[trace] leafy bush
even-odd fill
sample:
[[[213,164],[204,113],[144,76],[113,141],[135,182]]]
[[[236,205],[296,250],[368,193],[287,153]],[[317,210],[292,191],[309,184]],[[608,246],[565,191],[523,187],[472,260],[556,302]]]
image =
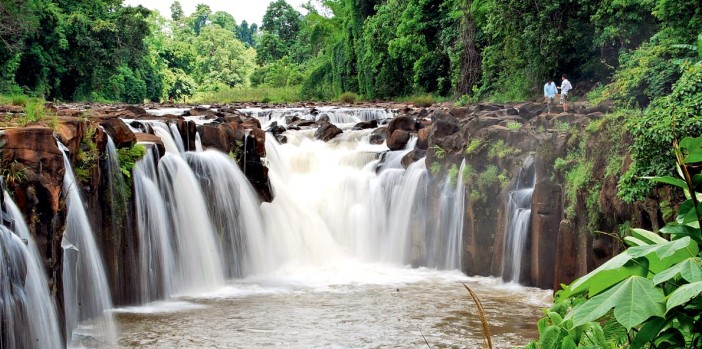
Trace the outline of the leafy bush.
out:
[[[355,104],[359,96],[352,92],[345,92],[339,96],[339,100],[344,103],[349,104]]]
[[[702,320],[702,314],[699,310],[702,303],[702,255],[700,251],[702,236],[700,225],[702,207],[693,188],[702,183],[698,165],[702,160],[702,138],[684,138],[674,150],[682,179],[671,177],[654,177],[655,181],[674,185],[682,189],[688,199],[679,208],[677,218],[659,231],[669,239],[652,232],[640,229],[632,229],[631,236],[623,238],[630,247],[595,270],[557,292],[553,305],[538,323],[539,339],[529,344],[526,348],[579,348],[594,347],[607,348],[620,347],[643,348],[697,348],[702,346],[702,332],[698,331]],[[612,335],[605,338],[605,329]]]
[[[423,108],[429,107],[434,104],[435,100],[434,101],[434,96],[430,94],[425,94],[421,95],[413,96],[409,98],[412,103],[417,107],[425,107]]]
[[[630,129],[634,137],[634,143],[630,150],[634,164],[619,182],[619,196],[627,202],[631,202],[642,199],[649,193],[653,185],[647,181],[640,179],[645,176],[659,176],[672,172],[675,168],[675,161],[671,159],[672,152],[663,149],[669,149],[676,135],[680,137],[702,135],[702,66],[696,65],[688,65],[684,67],[682,76],[676,84],[671,94],[654,102],[640,117],[630,118],[631,122]]]

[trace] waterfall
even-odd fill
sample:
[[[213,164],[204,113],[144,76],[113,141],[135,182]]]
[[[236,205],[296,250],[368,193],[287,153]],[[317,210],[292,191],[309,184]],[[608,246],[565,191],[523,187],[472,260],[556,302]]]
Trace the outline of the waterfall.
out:
[[[98,339],[106,343],[114,343],[116,339],[116,329],[112,315],[108,310],[112,308],[110,292],[106,277],[102,259],[96,245],[91,227],[85,211],[83,202],[67,154],[68,149],[59,142],[64,159],[65,171],[63,189],[68,210],[66,220],[66,227],[61,245],[63,249],[63,277],[65,320],[68,346],[80,345],[83,336],[101,335],[105,337]],[[90,325],[78,325],[90,321]]]
[[[524,253],[526,249],[528,240],[530,227],[532,195],[534,190],[534,183],[533,158],[530,157],[525,163],[519,174],[516,189],[510,191],[508,196],[506,238],[504,248],[502,278],[507,281],[515,283],[519,283],[522,270],[522,263],[525,257]]]
[[[0,225],[0,293],[0,348],[42,348],[59,349],[63,347],[61,332],[54,302],[50,294],[41,256],[19,210],[7,192],[3,191],[5,214],[2,213],[4,207],[0,207],[0,224],[4,216],[11,224],[13,231],[4,226]]]
[[[431,266],[443,269],[460,269],[461,267],[463,225],[465,206],[465,185],[463,182],[463,171],[465,167],[465,159],[464,159],[455,177],[451,179],[451,175],[447,175],[443,184],[439,199],[439,216],[433,231],[433,235],[428,244],[428,257],[427,264]]]
[[[171,244],[169,230],[169,218],[167,214],[166,207],[157,183],[156,159],[158,158],[157,147],[151,147],[144,158],[136,164],[133,170],[134,188],[134,196],[139,240],[140,282],[141,287],[140,294],[140,302],[145,303],[164,298],[174,292],[172,278],[175,271],[175,258]]]
[[[211,152],[201,153],[181,153],[177,140],[181,138],[176,129],[159,122],[151,122],[154,130],[166,146],[166,153],[156,165],[158,154],[153,147],[145,158],[138,162],[133,173],[140,243],[139,252],[140,259],[141,301],[146,302],[181,294],[191,294],[212,289],[224,284],[225,276],[240,276],[256,263],[239,255],[232,256],[232,251],[242,248],[242,241],[256,240],[246,245],[256,249],[261,242],[242,234],[241,221],[233,219],[236,212],[249,220],[244,220],[244,225],[254,237],[256,229],[262,232],[260,218],[257,222],[251,207],[258,207],[248,186],[244,191],[230,191],[241,187],[242,178],[223,162],[234,164],[225,155],[213,156]],[[238,210],[240,203],[237,193],[247,200],[245,209]],[[186,160],[198,166],[202,172],[196,175]],[[265,253],[246,251],[259,257]],[[210,161],[200,160],[214,158]]]
[[[227,277],[232,278],[242,277],[267,268],[263,222],[259,208],[260,202],[253,188],[237,165],[226,155],[218,151],[208,150],[203,152],[185,154],[185,158],[200,182],[206,200],[208,213],[214,229],[220,238],[221,253],[224,259],[224,265]]]

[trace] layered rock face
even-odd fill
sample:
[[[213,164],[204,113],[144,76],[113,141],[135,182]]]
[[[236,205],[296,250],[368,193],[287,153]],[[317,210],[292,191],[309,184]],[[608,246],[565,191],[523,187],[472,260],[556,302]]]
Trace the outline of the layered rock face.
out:
[[[626,159],[626,150],[631,141],[624,133],[619,140],[596,132],[587,137],[586,126],[602,117],[612,106],[602,105],[589,109],[573,107],[573,113],[546,113],[544,105],[536,103],[517,104],[482,104],[460,108],[452,107],[416,108],[397,106],[398,115],[385,125],[375,120],[355,124],[355,130],[373,128],[368,142],[387,145],[389,150],[405,149],[416,136],[416,145],[401,161],[405,167],[425,157],[432,179],[428,216],[437,209],[439,193],[445,177],[457,176],[458,166],[465,160],[462,176],[466,190],[463,231],[462,268],[469,275],[502,276],[508,218],[507,205],[509,192],[523,184],[525,172],[534,179],[530,226],[520,283],[545,288],[555,288],[584,274],[614,255],[621,247],[608,236],[595,235],[595,231],[616,232],[620,223],[629,222],[634,226],[651,227],[660,226],[660,210],[652,204],[627,205],[616,197],[617,175],[623,172],[631,161],[624,161],[613,173],[606,173],[609,157],[616,155]],[[108,134],[118,149],[125,151],[138,144],[156,148],[162,156],[167,146],[154,132],[155,123],[164,123],[175,129],[184,150],[195,150],[199,143],[205,149],[216,149],[234,158],[263,201],[273,201],[274,195],[264,163],[266,134],[282,144],[286,141],[285,131],[314,128],[314,138],[329,142],[344,132],[323,115],[314,121],[290,117],[264,131],[258,120],[227,106],[187,109],[184,114],[199,117],[198,121],[175,115],[155,116],[136,106],[68,109],[53,107],[58,116],[56,124],[0,129],[0,145],[2,172],[36,239],[50,277],[55,296],[61,289],[61,236],[65,223],[65,204],[62,199],[63,159],[55,139],[66,145],[88,207],[89,217],[105,260],[115,305],[135,303],[133,261],[138,242],[134,216],[115,221],[114,209],[134,213],[132,199],[123,204],[112,202],[113,195],[109,191],[105,156]],[[579,147],[583,147],[582,160],[592,163],[594,181],[600,185],[596,195],[582,189],[568,190],[573,185],[556,165]]]
[[[156,148],[161,156],[166,149],[160,137],[154,134],[153,122],[162,122],[175,127],[185,150],[195,150],[197,132],[204,149],[216,149],[228,154],[235,159],[263,201],[272,201],[273,193],[262,159],[265,155],[265,134],[257,120],[237,112],[217,112],[194,109],[186,112],[192,114],[202,113],[207,120],[198,124],[175,115],[155,116],[136,106],[87,109],[66,109],[51,106],[58,116],[53,123],[0,129],[0,148],[2,175],[6,180],[8,189],[24,215],[43,257],[53,295],[61,307],[61,274],[62,256],[61,241],[66,222],[66,206],[61,189],[65,172],[62,152],[57,144],[57,140],[64,144],[79,184],[98,246],[102,253],[114,303],[118,305],[134,304],[138,301],[135,291],[139,282],[136,271],[138,243],[132,198],[133,184],[128,178],[124,178],[124,188],[111,188],[107,160],[107,141],[110,136],[119,152],[127,153],[137,144]],[[139,158],[124,159],[133,163]]]

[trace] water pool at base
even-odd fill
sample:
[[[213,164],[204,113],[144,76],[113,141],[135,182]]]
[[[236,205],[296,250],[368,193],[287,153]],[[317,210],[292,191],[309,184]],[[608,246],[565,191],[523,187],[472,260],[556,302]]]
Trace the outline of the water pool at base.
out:
[[[489,321],[494,348],[509,348],[527,343],[537,335],[535,324],[542,314],[541,309],[550,305],[552,292],[502,283],[493,278],[469,278],[456,271],[437,271],[429,269],[414,269],[350,262],[343,265],[308,267],[292,265],[267,275],[239,280],[211,293],[177,298],[140,307],[118,309],[115,314],[120,329],[119,346],[125,348],[414,348],[428,347],[425,341],[433,348],[484,348],[481,323],[475,306],[462,284],[466,284],[480,297]]]

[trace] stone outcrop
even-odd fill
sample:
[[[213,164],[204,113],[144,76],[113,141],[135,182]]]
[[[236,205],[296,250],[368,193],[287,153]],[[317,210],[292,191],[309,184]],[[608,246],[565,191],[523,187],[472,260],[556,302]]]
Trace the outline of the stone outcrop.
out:
[[[323,122],[319,123],[319,126],[316,131],[314,135],[315,139],[321,140],[327,142],[331,140],[335,137],[343,132],[342,130],[332,123],[323,121]]]

